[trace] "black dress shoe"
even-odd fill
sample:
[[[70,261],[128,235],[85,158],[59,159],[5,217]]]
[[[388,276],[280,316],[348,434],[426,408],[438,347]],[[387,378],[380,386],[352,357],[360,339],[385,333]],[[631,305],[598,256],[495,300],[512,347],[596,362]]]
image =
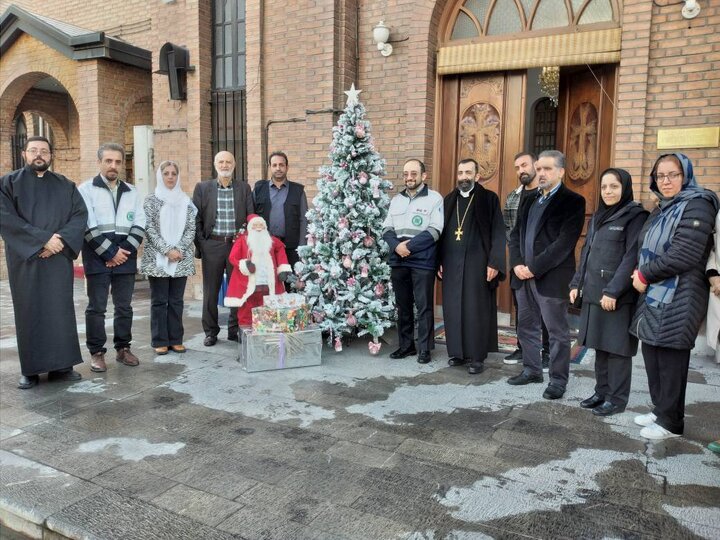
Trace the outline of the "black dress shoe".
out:
[[[591,397],[584,400],[580,402],[580,407],[587,409],[593,409],[598,406],[605,402],[604,397],[602,397],[597,394],[593,394]]]
[[[448,361],[448,365],[456,367],[456,366],[460,366],[465,365],[466,361],[465,359],[455,357],[451,357]]]
[[[565,389],[553,384],[549,384],[545,391],[543,393],[542,397],[549,400],[553,400],[557,399],[562,398],[565,392]]]
[[[621,406],[614,404],[611,402],[606,401],[601,404],[593,409],[592,412],[594,415],[601,416],[611,416],[615,414],[623,412],[625,410],[625,406]]]
[[[215,336],[206,336],[204,340],[204,346],[211,347],[209,346],[214,346],[217,342],[217,337]]]
[[[479,374],[483,372],[485,368],[484,363],[480,362],[481,363],[476,363],[474,362],[469,365],[467,369],[468,373],[472,375],[477,374]]]
[[[239,342],[239,338],[238,334],[229,334],[227,339],[230,341]]]
[[[48,380],[57,381],[65,381],[69,382],[81,380],[83,376],[75,370],[71,369],[67,371],[54,371],[48,373]]]
[[[420,351],[418,354],[417,362],[421,364],[426,364],[430,362],[431,360],[431,355],[430,351]]]
[[[21,376],[18,382],[18,388],[23,390],[31,388],[37,385],[39,381],[39,375],[33,375],[29,376],[21,375]]]
[[[413,356],[417,354],[416,348],[413,346],[405,348],[399,348],[390,354],[390,358],[395,359],[401,359],[409,356]]]
[[[532,383],[543,383],[543,378],[542,374],[531,374],[524,371],[519,374],[519,375],[512,377],[507,380],[507,383],[511,385],[526,385]]]

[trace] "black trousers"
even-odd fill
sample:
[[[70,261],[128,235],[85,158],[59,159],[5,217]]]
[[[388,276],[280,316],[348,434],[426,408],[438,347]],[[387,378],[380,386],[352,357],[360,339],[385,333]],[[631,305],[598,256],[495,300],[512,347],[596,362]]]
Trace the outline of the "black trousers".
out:
[[[135,274],[101,273],[86,276],[86,287],[89,301],[85,312],[86,328],[86,343],[91,355],[100,352],[106,353],[105,345],[107,338],[105,327],[105,316],[109,294],[111,293],[114,307],[113,332],[114,349],[130,347],[132,336],[131,332],[133,313],[131,303],[135,282]]]
[[[285,251],[289,263],[294,273],[294,267],[295,263],[299,261],[300,259],[296,249],[287,249],[287,247]],[[285,283],[286,292],[296,292],[292,288],[292,283]]]
[[[690,354],[690,350],[679,350],[653,346],[642,342],[642,352],[648,379],[648,383],[650,394],[654,408],[652,412],[657,416],[656,423],[671,432],[677,434],[682,434],[684,430],[684,411]]]
[[[291,249],[287,249],[287,247],[285,251],[288,261],[288,262],[293,269],[293,273],[294,271],[294,264],[300,260],[300,258],[297,252],[297,248]]]
[[[566,314],[568,306],[568,298],[558,298],[543,296],[538,291],[534,279],[524,281],[522,288],[517,290],[517,296],[519,308],[518,321],[518,340],[523,344],[523,356],[524,372],[531,374],[542,374],[542,361],[541,357],[542,343],[540,328],[543,323],[547,326],[549,332],[550,350],[550,362],[549,369],[550,383],[561,388],[566,388],[569,377],[570,351],[570,337]]]
[[[625,407],[628,401],[631,385],[632,360],[630,357],[617,355],[601,350],[596,350],[595,369],[596,379],[595,394],[602,396],[608,401],[618,406]]]
[[[205,336],[217,336],[220,330],[218,319],[218,296],[223,278],[223,273],[226,272],[229,280],[233,268],[228,259],[233,243],[229,241],[223,241],[208,239],[202,241],[201,247],[202,255],[203,297],[202,324]],[[230,315],[228,323],[228,336],[238,335],[237,308],[230,308]]]
[[[149,277],[151,296],[151,346],[156,347],[167,347],[173,345],[181,345],[183,341],[184,330],[182,320],[184,304],[184,293],[188,277],[178,277],[174,278],[164,277]]]
[[[542,329],[542,342],[543,350],[549,353],[550,349],[549,342],[549,336],[547,328],[544,322],[541,323]],[[515,323],[516,337],[517,335],[519,316],[517,316],[519,313],[516,290],[511,288],[513,303],[515,309],[516,315]],[[522,347],[520,342],[518,338],[517,343],[517,349],[522,352]]]
[[[418,336],[416,348],[420,351],[428,351],[434,349],[433,289],[435,278],[435,271],[431,270],[402,267],[392,267],[391,272],[391,280],[395,295],[398,312],[398,331],[400,348],[408,348],[414,343],[415,319],[413,307],[417,309]]]

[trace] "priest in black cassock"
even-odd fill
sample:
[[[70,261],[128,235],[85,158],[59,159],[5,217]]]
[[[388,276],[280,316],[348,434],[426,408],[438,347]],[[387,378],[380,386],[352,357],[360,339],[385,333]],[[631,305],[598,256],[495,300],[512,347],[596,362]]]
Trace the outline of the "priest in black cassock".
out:
[[[442,281],[443,314],[449,365],[460,366],[469,362],[468,371],[471,375],[483,372],[486,354],[498,351],[496,290],[499,282],[505,278],[505,227],[498,196],[480,185],[477,161],[470,159],[464,159],[459,162],[457,170],[457,188],[444,198],[444,210],[445,224],[439,243],[440,270],[438,274]]]
[[[63,176],[48,170],[52,161],[52,147],[45,137],[29,137],[22,152],[26,166],[0,178],[0,234],[5,242],[5,251],[15,318],[17,341],[22,374],[17,388],[27,389],[37,385],[40,373],[48,373],[48,380],[78,381],[81,375],[72,369],[74,365],[82,363],[73,300],[73,261],[80,253],[87,221],[87,208],[74,183]]]

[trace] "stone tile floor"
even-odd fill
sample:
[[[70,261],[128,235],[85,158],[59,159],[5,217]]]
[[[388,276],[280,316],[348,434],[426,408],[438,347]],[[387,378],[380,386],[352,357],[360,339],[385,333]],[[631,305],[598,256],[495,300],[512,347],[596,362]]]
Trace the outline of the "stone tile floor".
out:
[[[93,374],[87,362],[77,368],[85,379],[73,384],[42,381],[39,387],[25,392],[15,388],[19,371],[9,290],[6,281],[0,284],[0,530],[16,529],[31,537],[123,539],[341,539],[608,538],[720,538],[720,458],[704,447],[720,435],[720,367],[701,352],[692,355],[685,437],[656,444],[641,439],[632,417],[648,410],[649,397],[641,356],[634,358],[632,398],[627,413],[600,420],[577,406],[594,388],[592,356],[572,367],[569,388],[563,399],[550,403],[540,397],[544,386],[511,387],[504,381],[520,367],[503,365],[501,354],[490,355],[485,373],[471,377],[463,369],[447,367],[444,347],[437,347],[432,363],[421,367],[412,358],[391,362],[387,344],[377,358],[368,355],[365,340],[356,341],[339,354],[325,347],[322,366],[247,374],[237,364],[237,345],[223,339],[213,348],[203,348],[199,301],[186,304],[186,354],[155,357],[149,343],[149,295],[146,282],[137,282],[133,348],[142,365],[133,369],[110,361],[107,374]],[[83,282],[76,280],[76,311],[81,331],[85,304]]]

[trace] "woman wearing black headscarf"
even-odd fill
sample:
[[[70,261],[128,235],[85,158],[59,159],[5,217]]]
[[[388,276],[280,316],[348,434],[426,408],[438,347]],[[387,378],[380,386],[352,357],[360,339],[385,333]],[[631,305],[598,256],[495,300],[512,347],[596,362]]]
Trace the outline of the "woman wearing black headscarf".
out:
[[[594,395],[580,403],[581,407],[591,409],[596,416],[608,416],[624,411],[630,393],[632,357],[637,351],[637,339],[628,333],[637,296],[633,288],[631,275],[637,264],[637,243],[639,234],[649,213],[633,200],[632,179],[629,173],[622,169],[610,168],[601,175],[599,207],[590,223],[580,259],[580,265],[570,285],[570,303],[581,297],[582,301],[578,342],[596,350],[595,370],[596,382]]]

